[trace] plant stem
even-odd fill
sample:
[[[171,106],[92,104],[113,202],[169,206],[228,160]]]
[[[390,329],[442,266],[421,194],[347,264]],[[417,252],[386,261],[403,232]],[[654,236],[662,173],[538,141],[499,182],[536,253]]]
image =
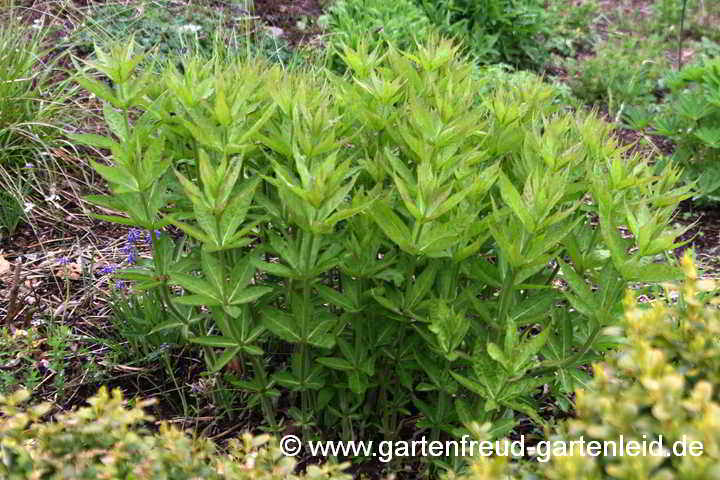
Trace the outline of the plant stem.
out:
[[[498,314],[498,320],[503,326],[507,316],[514,287],[515,271],[509,270],[506,275],[500,296],[500,302]]]
[[[178,392],[183,408],[183,415],[187,417],[189,414],[189,410],[185,396],[177,381],[177,379],[172,368],[168,352],[164,351],[163,355],[163,359],[165,364],[166,370],[169,374]]]
[[[532,371],[532,375],[539,375],[557,369],[565,367],[574,363],[587,353],[592,347],[602,328],[598,326],[593,331],[581,348],[573,355],[565,359],[546,362],[543,362],[541,368]]]
[[[273,428],[277,426],[273,405],[264,391],[261,395],[261,405],[266,420]],[[259,377],[264,388],[267,386],[267,375],[264,367],[260,359],[256,356],[252,354],[251,359],[255,373]]]

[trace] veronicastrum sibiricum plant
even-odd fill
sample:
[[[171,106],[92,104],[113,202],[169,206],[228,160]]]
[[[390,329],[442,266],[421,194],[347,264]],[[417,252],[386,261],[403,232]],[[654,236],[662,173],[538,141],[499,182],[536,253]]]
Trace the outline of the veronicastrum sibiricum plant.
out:
[[[106,102],[105,115],[113,136],[74,135],[74,139],[110,149],[112,165],[93,164],[110,185],[111,194],[89,200],[122,215],[101,217],[154,231],[172,225],[184,236],[153,236],[153,260],[121,274],[139,289],[158,289],[172,319],[158,328],[180,330],[185,339],[202,346],[209,370],[222,373],[263,409],[269,427],[289,420],[278,415],[280,406],[303,429],[338,427],[344,439],[374,435],[393,440],[410,419],[435,438],[466,433],[473,422],[490,422],[492,435],[504,436],[523,414],[539,423],[537,388],[547,384],[552,395],[565,395],[588,379],[582,368],[619,340],[603,333],[622,313],[622,296],[629,282],[667,280],[677,272],[654,259],[674,247],[678,232],[667,229],[676,204],[689,196],[687,187],[677,187],[679,172],[671,165],[656,176],[644,158],[616,144],[606,123],[587,113],[563,113],[553,101],[557,92],[539,80],[478,97],[479,76],[449,41],[435,40],[410,52],[369,52],[363,45],[342,52],[349,72],[344,78],[320,72],[289,72],[257,62],[221,64],[212,60],[188,59],[181,73],[173,65],[152,79],[127,46],[100,55],[95,67],[112,81],[111,89],[84,74],[82,84]]]

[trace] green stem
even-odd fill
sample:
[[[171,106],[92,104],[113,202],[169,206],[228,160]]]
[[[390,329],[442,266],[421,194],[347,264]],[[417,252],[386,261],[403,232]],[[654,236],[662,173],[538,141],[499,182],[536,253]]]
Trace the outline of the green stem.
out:
[[[349,419],[349,415],[345,414],[341,420],[343,441],[353,441],[352,431],[352,427]],[[340,398],[340,412],[347,412],[348,408],[349,408],[347,400],[347,391],[341,393]]]
[[[506,275],[500,296],[500,303],[498,315],[498,320],[503,326],[504,324],[510,307],[510,303],[514,287],[515,271],[509,270]]]
[[[183,414],[186,418],[189,414],[189,410],[185,396],[178,383],[170,362],[169,355],[166,350],[163,355],[163,359],[165,363],[166,369],[170,376],[178,392],[183,408]]]
[[[420,221],[416,220],[414,224],[412,235],[412,245],[413,247],[418,244],[421,229],[422,225]]]
[[[594,230],[593,228],[593,233],[589,245],[588,243],[588,248],[586,249],[585,256],[589,254],[592,250],[597,240],[597,234],[601,227],[598,225]]]
[[[266,394],[262,391],[261,398],[261,406],[266,420],[273,428],[277,426],[277,423],[272,403]],[[251,356],[253,366],[255,373],[259,378],[264,388],[267,386],[267,375],[264,367],[260,359],[256,355]]]
[[[171,298],[171,294],[169,286],[167,282],[163,282],[162,286],[158,288],[160,288],[160,292],[164,303],[165,303],[168,310],[171,313],[180,321],[184,324],[186,324],[185,318],[182,314],[173,303]]]
[[[577,353],[565,359],[546,362],[542,363],[540,368],[530,373],[534,376],[546,373],[556,369],[562,368],[573,364],[583,356],[589,352],[601,331],[601,327],[597,326]]]
[[[560,267],[560,262],[556,260],[556,264],[553,269],[553,270],[545,283],[545,285],[550,285],[557,275],[559,271]],[[560,258],[564,255],[565,251],[566,250],[562,250],[558,255],[558,258]]]

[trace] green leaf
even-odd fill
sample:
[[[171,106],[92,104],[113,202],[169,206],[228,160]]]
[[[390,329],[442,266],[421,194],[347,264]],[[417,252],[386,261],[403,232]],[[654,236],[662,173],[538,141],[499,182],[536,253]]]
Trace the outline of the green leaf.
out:
[[[535,231],[535,222],[530,215],[530,211],[524,202],[520,194],[512,183],[503,172],[500,172],[498,179],[498,184],[500,188],[501,195],[505,203],[510,207],[513,212],[520,220],[527,231],[531,233]]]
[[[437,388],[441,389],[445,389],[445,383],[443,380],[442,372],[439,366],[434,362],[434,358],[428,358],[427,353],[416,350],[414,355],[415,359],[426,374]]]
[[[322,298],[330,303],[339,307],[349,313],[356,313],[361,311],[360,307],[354,303],[353,299],[327,286],[319,284],[315,284],[314,287]]]
[[[388,237],[403,250],[408,250],[411,240],[411,232],[405,224],[392,210],[388,205],[383,202],[377,202],[373,207],[368,210],[373,219]]]
[[[346,360],[342,358],[332,357],[321,357],[315,359],[316,362],[327,367],[335,370],[346,371],[352,371],[356,368]]]
[[[222,305],[222,301],[203,295],[184,295],[179,297],[174,297],[172,301],[177,304],[199,306],[218,306]]]
[[[166,330],[170,330],[183,327],[186,325],[182,322],[178,321],[167,321],[158,325],[149,332],[147,336]]]
[[[103,83],[87,77],[78,77],[76,80],[81,86],[95,95],[99,98],[108,102],[117,107],[119,107],[121,103],[112,90]]]
[[[241,290],[236,290],[233,295],[227,302],[232,305],[243,304],[252,302],[256,300],[262,296],[273,291],[273,287],[266,287],[261,286],[257,287],[247,287]]]
[[[337,318],[328,316],[329,317],[319,321],[313,325],[309,332],[306,333],[306,340],[309,344],[324,348],[332,348],[335,343],[334,335],[331,333],[338,322]]]
[[[222,292],[218,292],[211,284],[197,277],[177,272],[171,272],[169,275],[172,282],[173,282],[194,293],[208,297],[219,303],[223,302]]]
[[[294,279],[299,277],[291,269],[281,264],[277,263],[272,263],[261,261],[259,258],[253,257],[251,261],[256,268],[262,271],[278,277]]]
[[[195,336],[188,339],[190,342],[212,347],[228,348],[233,347],[239,347],[238,343],[233,339],[229,337],[219,336]]]
[[[529,417],[538,425],[545,425],[545,421],[540,416],[535,408],[527,403],[521,400],[516,398],[517,399],[503,401],[502,404],[522,413],[523,413]]]
[[[215,102],[214,109],[215,118],[217,119],[220,124],[226,127],[230,125],[232,121],[231,113],[226,100],[225,91],[225,83],[221,74],[216,74]]]
[[[126,269],[120,270],[113,274],[115,278],[134,281],[140,281],[155,280],[157,273],[153,271],[136,268],[130,268]]]
[[[558,258],[556,261],[559,263],[563,278],[569,285],[572,291],[582,299],[584,303],[595,306],[593,301],[595,297],[590,288],[584,280],[584,279],[577,274],[572,267],[565,263],[562,259]]]
[[[499,363],[504,367],[509,370],[512,362],[507,358],[505,354],[498,345],[490,341],[487,345],[487,351],[489,356],[494,360]]]
[[[459,383],[467,389],[476,394],[484,398],[488,398],[489,394],[488,390],[481,384],[475,381],[460,375],[454,372],[450,372],[453,378]]]
[[[527,325],[535,322],[538,317],[545,317],[549,315],[553,305],[558,301],[558,294],[554,292],[547,292],[529,296],[516,305],[511,309],[510,318],[519,326]]]
[[[548,337],[551,331],[551,326],[548,325],[538,334],[534,336],[528,341],[523,343],[518,349],[514,356],[514,367],[517,369],[523,366],[530,358],[538,353],[543,347],[547,343]]]
[[[227,349],[218,357],[213,365],[210,370],[210,373],[215,373],[219,371],[233,359],[240,351],[242,347],[236,346],[236,347]],[[190,340],[193,341],[192,337]]]
[[[201,252],[201,265],[206,278],[209,280],[214,290],[220,298],[225,298],[224,291],[227,283],[226,281],[224,265],[217,256],[210,253],[203,249]]]
[[[259,347],[252,345],[246,345],[242,346],[242,351],[250,355],[257,356],[265,355],[264,354],[265,352]]]
[[[205,245],[212,244],[213,242],[211,238],[199,229],[193,226],[177,220],[171,217],[167,217],[167,220],[173,225],[177,227],[191,237],[201,242]]]
[[[127,124],[125,118],[111,106],[107,102],[103,106],[103,112],[105,121],[112,133],[113,133],[123,142],[127,141],[128,137]]]
[[[354,393],[358,395],[364,394],[368,387],[368,383],[364,376],[361,376],[360,372],[354,371],[349,374],[348,379],[348,383],[350,390]]]
[[[417,278],[410,288],[405,300],[405,305],[406,309],[411,310],[419,304],[429,293],[433,285],[440,263],[436,261],[429,264]]]
[[[69,138],[77,142],[82,144],[110,150],[114,147],[118,147],[120,146],[109,137],[101,136],[96,134],[76,133],[65,133]]]
[[[641,265],[635,261],[630,261],[622,266],[621,271],[624,278],[629,281],[652,282],[662,282],[674,280],[680,280],[684,277],[682,271],[678,268],[670,265],[662,264],[649,264]]]
[[[298,391],[302,386],[302,382],[289,371],[281,371],[273,374],[272,378],[280,385],[293,391]]]
[[[88,161],[95,170],[107,181],[117,187],[118,186],[123,188],[118,190],[118,193],[135,192],[140,192],[139,184],[136,178],[126,169],[118,165],[112,167],[101,164],[93,160]]]
[[[269,308],[263,310],[263,322],[266,328],[275,335],[282,340],[293,343],[300,343],[303,339],[302,334],[299,330],[292,316],[278,310]]]

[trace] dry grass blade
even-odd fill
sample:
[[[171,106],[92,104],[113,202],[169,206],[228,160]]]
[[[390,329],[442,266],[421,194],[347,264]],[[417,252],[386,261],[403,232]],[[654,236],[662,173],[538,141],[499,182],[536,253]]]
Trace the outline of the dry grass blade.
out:
[[[7,326],[12,326],[15,320],[23,310],[24,306],[23,302],[19,301],[18,298],[19,289],[21,282],[21,276],[22,264],[20,259],[17,259],[14,270],[13,281],[9,296],[7,312],[2,323]]]

